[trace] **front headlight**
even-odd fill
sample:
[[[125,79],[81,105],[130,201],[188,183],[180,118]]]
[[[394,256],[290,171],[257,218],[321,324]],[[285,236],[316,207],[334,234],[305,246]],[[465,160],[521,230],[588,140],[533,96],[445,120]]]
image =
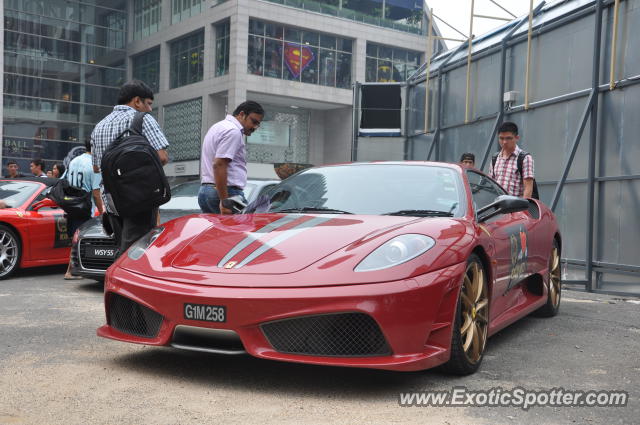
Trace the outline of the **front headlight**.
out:
[[[372,252],[366,257],[355,267],[354,271],[358,272],[379,270],[384,269],[398,265],[408,261],[424,253],[435,245],[435,240],[425,235],[417,234],[406,234],[393,238],[385,243]]]
[[[164,227],[156,227],[144,236],[139,239],[131,245],[127,251],[127,255],[130,259],[135,260],[139,259],[160,235],[164,231]]]

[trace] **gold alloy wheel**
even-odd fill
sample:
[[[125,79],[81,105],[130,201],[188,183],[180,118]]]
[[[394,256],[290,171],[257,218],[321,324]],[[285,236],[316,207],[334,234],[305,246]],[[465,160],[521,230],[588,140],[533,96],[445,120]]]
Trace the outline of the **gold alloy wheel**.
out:
[[[549,276],[549,299],[553,308],[557,308],[560,302],[561,286],[560,256],[559,254],[558,247],[554,246],[551,254]]]
[[[471,262],[468,267],[464,279],[461,295],[462,307],[461,305],[462,322],[460,333],[462,342],[464,341],[462,346],[466,357],[469,362],[474,364],[480,360],[486,343],[488,327],[488,300],[487,287],[482,267],[476,262]]]

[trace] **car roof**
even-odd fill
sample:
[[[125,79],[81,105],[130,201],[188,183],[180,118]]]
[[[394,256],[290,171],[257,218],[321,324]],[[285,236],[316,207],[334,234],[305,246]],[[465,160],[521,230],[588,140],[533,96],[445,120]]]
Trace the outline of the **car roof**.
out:
[[[319,168],[337,166],[356,166],[377,165],[375,166],[384,165],[394,165],[417,166],[430,166],[443,167],[455,169],[460,170],[461,168],[458,164],[454,163],[447,162],[429,161],[364,161],[362,162],[350,162],[322,165],[312,168]]]
[[[32,176],[34,177],[5,178],[1,178],[0,180],[5,181],[28,181],[32,182],[41,183],[49,187],[55,185],[59,180],[58,178],[40,177]]]

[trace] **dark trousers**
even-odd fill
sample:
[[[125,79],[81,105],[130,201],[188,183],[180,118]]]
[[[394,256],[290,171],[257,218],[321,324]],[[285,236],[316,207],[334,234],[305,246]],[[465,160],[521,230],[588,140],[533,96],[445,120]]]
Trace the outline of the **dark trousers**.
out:
[[[91,219],[91,216],[88,214],[84,216],[78,216],[78,217],[66,215],[67,221],[67,233],[69,238],[73,238],[75,231],[83,224],[87,221]]]
[[[154,208],[153,210],[143,212],[133,216],[122,217],[112,214],[108,215],[109,221],[118,249],[118,256],[124,253],[134,242],[147,233],[156,226],[158,209]]]
[[[203,213],[207,213],[220,214],[220,210],[219,206],[220,200],[218,193],[214,185],[207,184],[202,184],[199,190],[198,197],[198,202]],[[228,186],[227,189],[228,196],[232,196],[241,195],[243,200],[246,202],[243,189],[235,186]]]

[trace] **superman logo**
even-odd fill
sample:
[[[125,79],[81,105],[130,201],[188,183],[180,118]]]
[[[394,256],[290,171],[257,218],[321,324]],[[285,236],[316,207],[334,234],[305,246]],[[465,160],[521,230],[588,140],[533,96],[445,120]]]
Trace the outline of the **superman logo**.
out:
[[[284,48],[284,61],[292,76],[296,78],[311,64],[315,57],[313,52],[309,47],[294,43],[285,43]]]

